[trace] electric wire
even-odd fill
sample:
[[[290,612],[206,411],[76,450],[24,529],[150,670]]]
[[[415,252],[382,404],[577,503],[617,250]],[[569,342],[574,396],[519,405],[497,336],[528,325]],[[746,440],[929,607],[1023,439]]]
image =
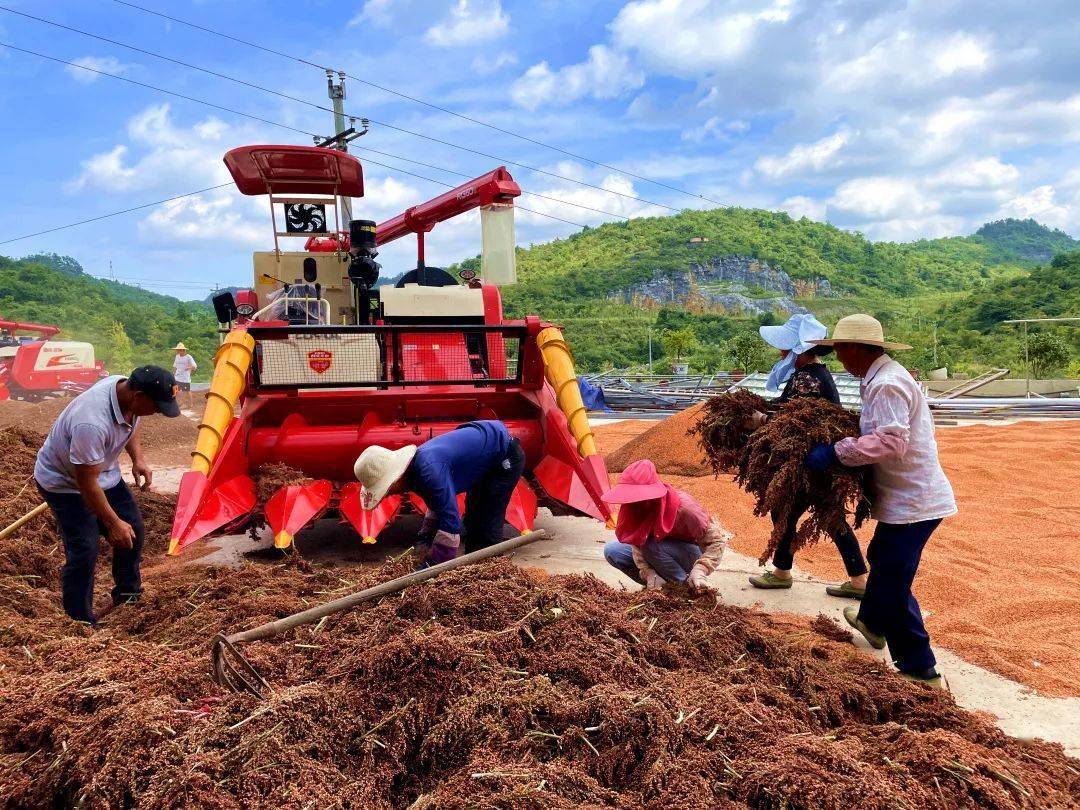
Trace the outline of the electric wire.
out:
[[[317,134],[286,124],[274,121],[170,90],[161,87],[97,69],[21,47],[0,41],[0,47],[31,55],[65,65],[115,79],[182,99],[191,102],[200,104],[267,124],[316,138]]]
[[[231,182],[209,187],[177,195],[164,199],[132,207],[87,219],[0,241],[0,245],[2,245],[64,230],[74,227],[133,212],[160,205],[176,200],[185,198],[231,186]]]
[[[381,91],[469,122],[600,167],[619,172],[633,178],[691,197],[722,206],[722,202],[698,193],[665,183],[643,175],[636,174],[620,167],[591,158],[461,113],[380,84],[340,71],[348,78]],[[113,0],[117,3],[150,15],[156,16],[268,53],[325,71],[333,70],[296,56],[272,49],[265,46],[147,8],[125,0]]]
[[[332,108],[222,73],[117,40],[6,7],[0,5],[0,10],[130,50],[228,81],[325,112],[336,113]],[[359,119],[369,123],[500,162],[614,195],[677,212],[681,209],[546,170],[493,155],[389,123],[345,112],[346,117]],[[73,63],[63,63],[127,81],[133,81],[120,76]],[[630,219],[623,215],[593,209],[574,203],[568,204],[612,216]],[[183,98],[212,106],[218,106],[182,95]],[[315,134],[278,124],[317,138]],[[36,54],[45,58],[61,61],[53,57]]]

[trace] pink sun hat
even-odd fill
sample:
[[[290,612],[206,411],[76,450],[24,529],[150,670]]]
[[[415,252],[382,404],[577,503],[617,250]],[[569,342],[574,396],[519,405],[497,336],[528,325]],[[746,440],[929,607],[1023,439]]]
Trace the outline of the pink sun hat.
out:
[[[649,460],[640,460],[628,465],[621,474],[615,486],[601,497],[604,501],[611,504],[625,504],[664,498],[668,492],[668,488],[660,479],[653,462]]]

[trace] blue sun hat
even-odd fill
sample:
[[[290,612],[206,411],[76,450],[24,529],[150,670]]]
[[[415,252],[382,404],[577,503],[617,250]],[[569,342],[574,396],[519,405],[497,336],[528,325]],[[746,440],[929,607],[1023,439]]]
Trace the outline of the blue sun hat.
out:
[[[788,351],[787,355],[780,360],[772,367],[766,385],[768,391],[777,391],[789,379],[794,371],[798,356],[814,347],[814,341],[823,340],[828,334],[827,328],[810,313],[793,315],[786,323],[780,325],[760,326],[759,332],[762,339],[775,348]]]

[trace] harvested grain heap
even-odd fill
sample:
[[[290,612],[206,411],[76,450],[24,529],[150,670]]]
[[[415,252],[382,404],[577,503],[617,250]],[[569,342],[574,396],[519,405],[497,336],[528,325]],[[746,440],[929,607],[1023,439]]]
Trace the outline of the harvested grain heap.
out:
[[[714,475],[718,476],[722,473],[733,472],[741,459],[749,434],[745,426],[748,419],[756,412],[764,413],[768,403],[764,398],[744,389],[737,389],[705,401],[693,425],[688,431],[688,435],[697,437],[698,443],[708,462]]]
[[[456,571],[426,585],[272,641],[250,645],[244,651],[276,688],[266,701],[220,692],[210,679],[206,641],[217,631],[247,627],[404,572],[406,560],[375,569],[299,571],[291,567],[159,571],[142,605],[120,608],[91,636],[66,624],[23,619],[0,603],[0,624],[18,629],[0,641],[0,795],[8,806],[69,805],[159,807],[335,806],[498,807],[733,807],[737,806],[846,807],[947,806],[989,807],[1066,806],[1080,798],[1077,773],[1057,745],[1010,739],[984,720],[958,709],[947,695],[897,680],[884,666],[807,627],[740,609],[649,593],[615,592],[589,577],[553,577],[539,582],[505,560]]]
[[[687,441],[687,433],[696,422],[702,406],[696,405],[672,415],[653,425],[631,441],[626,442],[613,452],[605,454],[606,467],[611,472],[621,472],[631,463],[644,459],[652,461],[661,475],[701,476],[709,474],[709,467],[703,455]]]

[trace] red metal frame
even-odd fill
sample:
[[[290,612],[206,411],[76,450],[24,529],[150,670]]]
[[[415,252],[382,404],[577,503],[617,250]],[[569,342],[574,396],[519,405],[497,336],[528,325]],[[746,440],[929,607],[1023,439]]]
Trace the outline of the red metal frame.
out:
[[[540,494],[564,505],[569,511],[607,521],[612,515],[601,497],[610,485],[602,456],[582,457],[546,376],[537,337],[546,324],[534,315],[519,321],[503,321],[500,292],[495,286],[481,285],[485,325],[524,329],[516,376],[509,378],[493,373],[467,381],[453,380],[462,370],[446,367],[443,377],[416,379],[401,357],[384,356],[388,369],[400,364],[400,374],[389,373],[365,389],[327,384],[316,387],[260,387],[258,374],[250,371],[237,418],[231,423],[208,474],[189,472],[182,479],[173,535],[181,548],[209,533],[241,525],[255,506],[251,472],[264,464],[283,462],[317,480],[306,487],[290,487],[271,499],[274,529],[291,537],[325,509],[335,509],[369,543],[406,502],[423,505],[414,492],[405,499],[393,496],[369,513],[360,509],[353,465],[360,452],[375,444],[393,449],[424,442],[475,419],[500,419],[525,450],[527,476],[520,483],[507,510],[507,520],[521,531],[532,527]],[[512,202],[521,190],[505,168],[501,167],[428,202],[412,207],[377,227],[377,242],[381,245],[415,232],[422,258],[423,236],[440,222],[483,205]],[[341,327],[341,332],[379,329],[426,334],[426,353],[433,355],[477,326],[445,324],[424,326]],[[285,147],[244,147],[225,156],[243,193],[269,193],[269,184],[257,185],[254,173],[242,163],[262,150],[278,155]],[[256,343],[305,332],[305,327],[260,324],[250,329]],[[348,248],[347,238],[330,237],[308,239],[306,250],[329,251]],[[488,333],[488,357],[504,357],[502,333]],[[537,481],[544,491],[537,493],[526,480]],[[307,155],[312,148],[290,147]],[[302,176],[289,180],[303,186]]]
[[[48,346],[48,338],[55,336],[61,331],[60,327],[35,323],[0,320],[0,327],[13,335],[18,332],[34,332],[42,337],[19,345],[13,357],[0,360],[0,400],[10,399],[12,394],[36,399],[62,393],[71,394],[82,392],[108,375],[103,362],[98,359],[92,367],[66,367],[58,365],[51,369],[35,369],[41,352]]]

